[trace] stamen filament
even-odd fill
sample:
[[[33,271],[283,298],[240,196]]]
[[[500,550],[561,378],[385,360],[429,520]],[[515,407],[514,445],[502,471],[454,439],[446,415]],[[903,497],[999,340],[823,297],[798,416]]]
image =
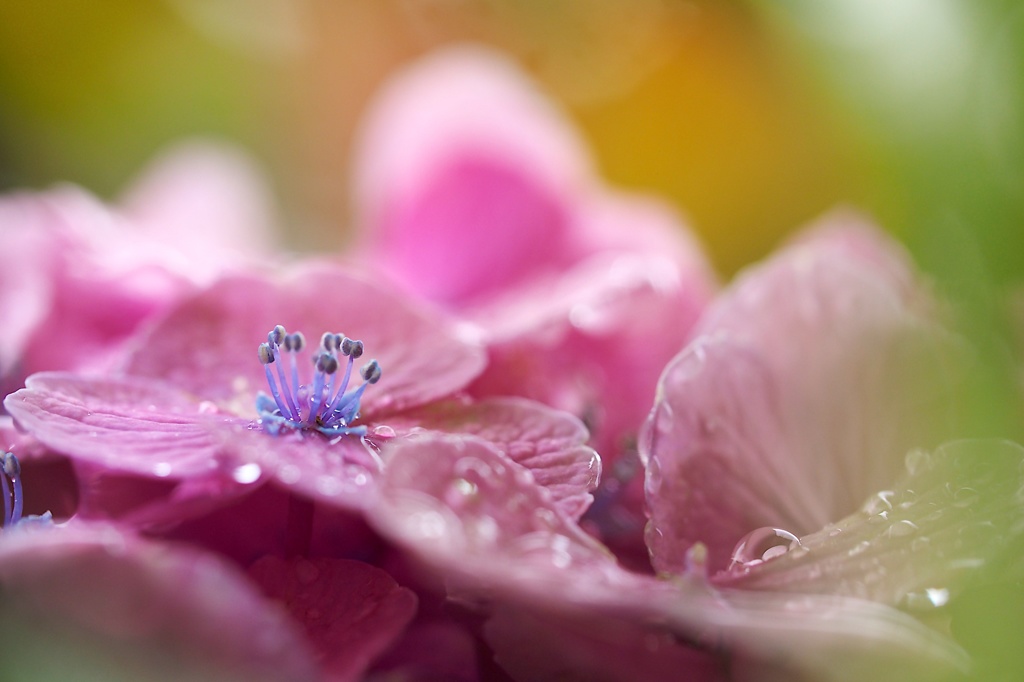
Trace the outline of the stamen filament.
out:
[[[298,401],[291,391],[288,383],[285,377],[284,370],[282,365],[280,347],[274,344],[271,348],[273,353],[278,375],[280,379],[282,392],[287,400],[291,410],[290,419],[299,420],[301,414]]]
[[[12,522],[11,496],[11,492],[6,475],[0,470],[0,483],[2,483],[4,503],[4,513],[3,526],[6,527],[10,526]]]

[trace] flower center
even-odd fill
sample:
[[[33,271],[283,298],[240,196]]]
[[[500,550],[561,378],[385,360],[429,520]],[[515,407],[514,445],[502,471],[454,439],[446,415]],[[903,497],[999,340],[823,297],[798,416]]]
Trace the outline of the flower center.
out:
[[[314,430],[329,436],[350,435],[365,436],[367,427],[351,425],[359,417],[360,401],[367,386],[375,383],[381,378],[381,368],[377,360],[371,360],[359,370],[363,382],[358,386],[348,389],[355,361],[363,355],[363,343],[336,333],[324,333],[312,359],[314,370],[311,381],[305,384],[299,382],[297,356],[307,345],[301,332],[289,334],[280,324],[269,332],[267,341],[258,346],[258,356],[265,369],[268,384],[272,397],[262,393],[257,398],[256,405],[262,424],[267,431],[276,435],[284,428],[295,430]],[[288,369],[283,368],[287,356]]]
[[[3,527],[9,527],[17,522],[22,518],[23,496],[20,463],[13,453],[5,452],[2,458],[2,466],[0,466],[0,482],[3,490],[4,512]]]

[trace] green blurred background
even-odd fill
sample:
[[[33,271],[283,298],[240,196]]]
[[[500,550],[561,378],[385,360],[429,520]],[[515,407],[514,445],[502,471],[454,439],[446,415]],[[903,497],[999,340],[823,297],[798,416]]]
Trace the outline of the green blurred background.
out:
[[[72,181],[110,198],[159,150],[185,136],[211,136],[237,142],[264,164],[278,195],[292,248],[337,250],[344,242],[348,214],[347,173],[353,130],[368,98],[393,69],[440,44],[471,39],[501,47],[517,57],[572,114],[595,149],[603,176],[613,184],[655,191],[673,200],[689,217],[724,277],[766,254],[789,232],[839,202],[861,206],[901,239],[948,297],[962,330],[980,350],[966,393],[970,408],[963,434],[1003,435],[1024,441],[1021,401],[1024,332],[1024,5],[1018,0],[765,0],[689,2],[658,0],[40,0],[0,0],[0,190]],[[1018,644],[1023,608],[1018,592],[999,591],[994,601],[1015,603],[1014,609],[982,609],[976,638],[994,646],[1001,668],[982,672],[1009,680],[1024,669]]]

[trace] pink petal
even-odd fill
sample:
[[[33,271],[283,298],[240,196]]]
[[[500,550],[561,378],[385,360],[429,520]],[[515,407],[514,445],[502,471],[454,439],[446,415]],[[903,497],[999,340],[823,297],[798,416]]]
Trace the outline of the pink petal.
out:
[[[385,572],[361,562],[335,559],[283,559],[265,556],[248,570],[250,575],[272,599],[283,602],[294,619],[303,624],[309,639],[318,652],[321,665],[328,679],[339,682],[359,679],[368,666],[398,637],[415,614],[417,601],[414,592],[400,586]]]
[[[963,654],[952,642],[902,613],[880,604],[845,597],[716,591],[696,568],[670,582],[621,570],[609,553],[562,514],[546,491],[522,475],[485,441],[424,435],[395,442],[382,481],[379,501],[369,512],[370,519],[382,533],[440,572],[462,602],[506,603],[525,609],[547,622],[573,623],[579,634],[600,639],[621,623],[627,633],[641,625],[660,638],[668,634],[701,650],[728,652],[738,664],[748,664],[762,675],[787,670],[789,679],[804,673],[808,679],[858,679],[857,674],[919,666],[932,672],[964,667]]]
[[[427,682],[431,680],[444,680],[448,682],[473,682],[488,678],[481,676],[478,663],[477,643],[465,628],[446,621],[429,621],[423,624],[413,623],[403,636],[375,665],[371,677],[393,678],[413,682]]]
[[[329,439],[317,433],[285,433],[275,436],[257,430],[236,432],[234,445],[248,463],[257,465],[262,475],[270,475],[281,487],[333,506],[354,510],[360,509],[373,502],[380,465],[374,446],[363,443],[359,437],[345,436]]]
[[[539,280],[496,299],[476,312],[475,319],[484,329],[492,360],[471,389],[476,396],[514,394],[529,397],[580,416],[592,427],[595,445],[604,456],[614,459],[636,435],[636,428],[646,414],[661,370],[683,344],[714,287],[697,272],[681,272],[670,259],[649,254],[607,253],[588,259],[561,276]]]
[[[340,332],[365,341],[365,359],[377,358],[383,369],[383,379],[364,394],[362,414],[367,421],[382,410],[394,411],[422,404],[459,390],[480,372],[485,360],[480,349],[461,340],[455,329],[426,309],[416,308],[394,293],[378,287],[339,268],[321,263],[297,267],[276,281],[267,278],[238,276],[226,278],[172,310],[141,342],[127,363],[127,371],[134,375],[164,379],[204,399],[228,404],[239,413],[255,415],[254,401],[257,391],[267,392],[263,366],[258,362],[256,349],[275,325],[283,324],[291,331],[302,331],[314,347],[323,332]],[[308,366],[300,366],[300,380],[309,381]]]
[[[735,543],[748,532],[762,526],[781,527],[800,536],[854,510],[865,496],[894,480],[906,449],[936,442],[948,421],[938,416],[952,379],[941,330],[907,306],[907,297],[872,265],[841,252],[832,241],[811,239],[786,250],[763,265],[742,275],[702,319],[697,339],[666,368],[641,446],[648,459],[648,504],[651,516],[648,540],[658,570],[680,571],[686,549],[698,540],[708,546],[712,569],[724,568]]]
[[[84,462],[119,471],[154,477],[176,479],[216,474],[228,462],[226,444],[230,425],[245,425],[247,421],[205,411],[202,404],[188,394],[158,382],[129,378],[84,377],[76,374],[52,372],[33,375],[27,382],[27,387],[8,397],[3,404],[20,426],[49,448]]]
[[[5,664],[5,674],[17,679],[215,680],[314,680],[311,652],[285,616],[259,596],[244,577],[211,556],[183,547],[143,541],[106,526],[76,526],[5,529],[0,549],[0,582],[3,586],[4,607],[0,612],[0,648]]]
[[[412,429],[424,429],[482,438],[494,446],[508,458],[528,470],[537,484],[547,489],[563,512],[571,518],[578,518],[589,505],[601,474],[601,460],[592,449],[583,445],[587,438],[585,426],[572,416],[530,401],[512,398],[496,398],[469,405],[453,402],[436,404],[397,417],[402,421],[392,420],[387,423],[403,432]]]
[[[733,679],[728,673],[728,666],[714,653],[686,646],[660,628],[631,623],[622,620],[586,618],[581,619],[541,617],[526,610],[502,608],[487,623],[485,633],[499,664],[517,680],[564,682],[632,682],[636,680],[673,682],[684,679],[696,682]]]
[[[123,213],[149,238],[184,256],[181,263],[194,281],[207,283],[229,266],[241,264],[245,259],[269,254],[273,247],[272,208],[266,183],[252,161],[239,150],[214,142],[193,141],[175,146],[153,161],[127,192],[123,200]]]
[[[871,496],[860,511],[801,539],[801,546],[772,559],[720,573],[714,578],[718,584],[747,589],[846,595],[896,605],[919,612],[941,611],[996,555],[1010,551],[1024,529],[1024,500],[1020,497],[1024,476],[1024,447],[1004,441],[958,441],[944,445],[931,454],[915,449],[906,456],[907,474],[899,485]]]
[[[564,264],[573,246],[564,239],[568,230],[567,199],[590,178],[590,163],[582,144],[566,119],[505,59],[484,49],[463,47],[440,52],[421,61],[393,80],[372,106],[361,135],[355,163],[355,201],[364,233],[368,233],[372,252],[380,254],[386,267],[412,288],[453,304],[500,288],[528,273]]]

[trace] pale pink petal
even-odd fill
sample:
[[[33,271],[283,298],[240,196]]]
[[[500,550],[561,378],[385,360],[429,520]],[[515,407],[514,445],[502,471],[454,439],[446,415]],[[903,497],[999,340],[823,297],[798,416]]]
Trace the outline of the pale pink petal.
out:
[[[5,530],[0,545],[0,583],[3,587],[3,607],[0,611],[0,653],[4,661],[4,676],[13,679],[193,680],[315,680],[311,652],[285,614],[259,596],[245,578],[210,555],[187,548],[144,541],[109,527],[75,525],[66,527],[46,527]]]
[[[402,433],[412,430],[433,430],[482,438],[490,443],[511,460],[528,470],[537,484],[547,489],[563,512],[573,518],[578,518],[592,501],[592,492],[600,480],[601,460],[591,448],[584,446],[587,436],[586,428],[578,420],[563,412],[556,411],[538,403],[516,398],[498,398],[471,404],[452,402],[434,404],[396,417],[386,423]]]
[[[37,440],[53,450],[108,469],[160,478],[183,478],[212,475],[233,462],[227,455],[228,432],[233,424],[243,427],[249,421],[207,410],[192,396],[163,383],[133,378],[84,377],[76,374],[55,372],[34,374],[27,382],[27,387],[7,397],[4,405],[21,427],[30,432]]]
[[[252,161],[239,150],[221,143],[194,141],[172,147],[151,163],[125,194],[122,201],[122,213],[148,238],[181,256],[181,270],[187,271],[193,281],[206,283],[229,266],[242,264],[247,259],[269,255],[273,247],[272,208],[266,183]]]
[[[658,570],[679,571],[687,547],[700,540],[710,549],[712,569],[724,568],[732,545],[750,531],[762,526],[776,526],[801,536],[855,510],[865,496],[890,484],[901,470],[903,453],[912,447],[933,445],[942,439],[950,420],[940,410],[952,384],[952,366],[941,330],[906,304],[906,296],[873,265],[841,253],[831,241],[811,239],[788,249],[761,266],[744,273],[701,320],[697,338],[665,370],[641,447],[648,460],[649,547]]]
[[[564,115],[555,109],[514,66],[497,54],[480,48],[462,47],[439,52],[409,68],[386,87],[368,113],[356,153],[354,192],[359,219],[376,261],[414,289],[453,304],[499,289],[527,273],[564,264],[575,246],[566,239],[569,226],[567,199],[590,180],[590,163],[582,144]]]
[[[750,554],[752,560],[714,576],[716,584],[746,589],[845,595],[886,603],[923,613],[940,612],[1000,553],[1014,552],[1024,530],[1024,500],[1021,496],[1024,447],[1004,441],[959,441],[945,444],[932,454],[916,449],[906,457],[907,474],[901,482],[870,497],[860,511],[801,538],[800,545],[764,562]]]
[[[622,571],[608,552],[563,515],[547,492],[509,466],[507,460],[483,440],[425,435],[396,442],[382,480],[379,501],[368,514],[380,531],[445,576],[448,586],[461,601],[506,602],[556,620],[566,618],[595,633],[609,632],[620,619],[631,628],[640,624],[704,650],[723,653],[763,674],[807,675],[807,679],[859,679],[856,673],[921,667],[932,672],[964,667],[963,653],[948,639],[890,607],[850,598],[715,590],[697,567],[671,581]]]
[[[54,238],[53,230],[46,226],[54,220],[47,212],[45,204],[29,194],[11,196],[0,200],[0,233],[4,246],[0,253],[0,325],[5,331],[5,341],[0,346],[0,378],[6,382],[9,376],[17,371],[24,350],[36,325],[45,318],[53,287],[50,278],[55,263],[59,262],[63,250],[69,247],[62,238]],[[5,395],[8,391],[6,386],[0,386]]]
[[[250,567],[249,574],[264,590],[269,597],[283,603],[293,618],[304,626],[308,638],[317,651],[319,661],[327,679],[338,682],[360,679],[367,667],[400,635],[415,613],[417,602],[414,592],[400,586],[385,572],[362,562],[333,559],[282,559],[275,557],[265,557]]]
[[[395,411],[422,404],[458,391],[480,372],[485,360],[481,349],[462,340],[452,325],[425,308],[416,308],[399,296],[335,266],[323,263],[300,266],[277,279],[238,276],[226,278],[176,307],[141,340],[126,365],[128,374],[163,379],[201,398],[227,405],[238,413],[255,416],[255,393],[268,390],[263,367],[257,359],[257,348],[274,326],[281,323],[290,331],[302,331],[313,350],[324,332],[343,333],[365,342],[363,362],[376,357],[383,369],[383,379],[365,392],[362,414],[367,421],[380,411]],[[301,382],[309,381],[308,352],[299,368]]]
[[[250,465],[255,464],[262,475],[268,475],[282,487],[333,506],[349,509],[360,509],[373,502],[380,466],[379,458],[373,445],[363,442],[358,436],[341,436],[329,440],[318,433],[288,432],[275,436],[258,429],[236,432],[234,445]]]

